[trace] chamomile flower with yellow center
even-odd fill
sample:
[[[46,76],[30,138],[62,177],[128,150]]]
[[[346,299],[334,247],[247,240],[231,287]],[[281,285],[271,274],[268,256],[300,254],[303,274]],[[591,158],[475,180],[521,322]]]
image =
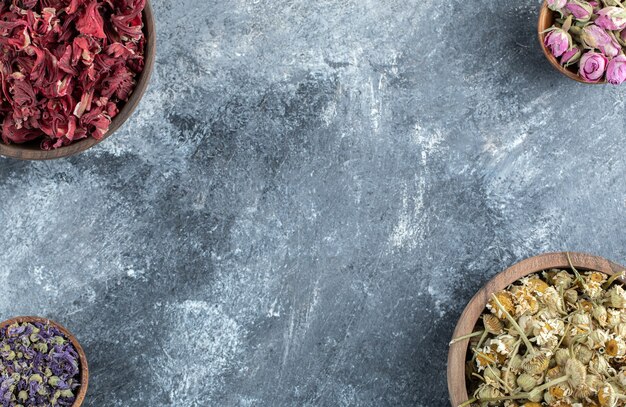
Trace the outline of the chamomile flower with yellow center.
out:
[[[564,334],[565,326],[562,320],[554,318],[545,318],[545,317],[536,323],[533,333],[535,335],[534,339],[537,344],[541,346],[548,344],[558,344],[560,337]]]
[[[593,299],[598,298],[603,294],[602,284],[606,281],[607,277],[606,274],[598,272],[588,272],[584,274],[582,288],[583,292]]]
[[[524,314],[532,315],[536,313],[539,309],[539,303],[536,297],[532,293],[530,288],[526,286],[517,286],[512,288],[510,292],[511,292],[515,306],[515,315],[517,316],[526,315]]]

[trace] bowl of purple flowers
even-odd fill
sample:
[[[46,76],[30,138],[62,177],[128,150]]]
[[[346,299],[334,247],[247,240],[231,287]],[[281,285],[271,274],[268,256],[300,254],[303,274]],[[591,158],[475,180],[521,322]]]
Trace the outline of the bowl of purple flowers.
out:
[[[84,351],[74,336],[61,325],[48,319],[36,317],[18,317],[0,323],[0,405],[15,407],[41,406],[78,407],[83,403],[88,385],[88,367]]]
[[[538,30],[540,43],[547,58],[554,67],[568,77],[579,82],[592,84],[607,83],[618,85],[626,81],[626,57],[624,53],[626,46],[626,9],[620,0],[545,0],[539,18]]]

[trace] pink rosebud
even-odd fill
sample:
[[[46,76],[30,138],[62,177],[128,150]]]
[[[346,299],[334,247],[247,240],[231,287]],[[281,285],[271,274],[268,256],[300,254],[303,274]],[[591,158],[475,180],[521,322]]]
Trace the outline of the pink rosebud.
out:
[[[601,79],[604,74],[608,60],[605,56],[597,52],[590,51],[582,55],[580,62],[579,74],[585,81],[590,82],[597,82]]]
[[[548,8],[554,11],[560,11],[566,6],[567,2],[567,0],[547,0],[547,2]]]
[[[574,18],[579,21],[586,22],[590,20],[593,12],[593,8],[588,2],[581,0],[568,0],[568,1],[564,9],[568,11],[574,16]]]
[[[568,50],[564,53],[563,54],[560,61],[562,66],[567,66],[571,65],[575,63],[579,60],[581,56],[581,50],[575,47]]]
[[[594,24],[583,27],[583,32],[581,37],[583,41],[589,48],[593,48],[601,50],[607,57],[614,57],[621,51],[621,47],[605,30]]]
[[[606,78],[609,83],[616,85],[618,85],[626,81],[626,57],[624,54],[620,54],[608,62],[606,73]]]
[[[598,26],[607,30],[621,30],[626,28],[626,9],[619,7],[606,7],[597,12],[598,18],[593,22]]]
[[[571,40],[570,35],[563,30],[558,28],[555,28],[546,35],[544,39],[544,44],[550,49],[552,54],[556,57],[560,57],[562,55],[570,48]]]

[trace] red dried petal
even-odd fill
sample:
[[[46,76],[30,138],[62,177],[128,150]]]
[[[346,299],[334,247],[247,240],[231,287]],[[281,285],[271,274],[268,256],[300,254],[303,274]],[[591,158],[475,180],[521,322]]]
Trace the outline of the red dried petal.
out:
[[[94,0],[92,0],[84,10],[80,18],[76,22],[76,28],[81,34],[93,36],[97,38],[106,38],[104,31],[104,22],[102,16],[98,10],[99,4]]]

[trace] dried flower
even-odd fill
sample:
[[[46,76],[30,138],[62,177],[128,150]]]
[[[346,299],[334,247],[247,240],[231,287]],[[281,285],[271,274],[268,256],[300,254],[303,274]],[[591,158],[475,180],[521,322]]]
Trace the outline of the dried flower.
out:
[[[494,295],[501,305],[509,314],[513,314],[515,312],[515,308],[512,295],[506,291],[500,291]],[[503,311],[497,305],[494,299],[490,299],[486,307],[495,315],[503,321],[506,317]]]
[[[562,56],[561,56],[560,64],[566,67],[574,64],[579,61],[582,54],[579,48],[575,46],[564,52]]]
[[[567,2],[567,0],[547,0],[547,4],[550,9],[554,11],[558,11],[561,12],[564,7],[566,6]]]
[[[621,286],[616,285],[609,290],[609,305],[614,308],[618,308],[621,309],[626,308],[626,292]]]
[[[529,355],[527,359],[524,360],[522,367],[525,372],[531,375],[538,375],[544,373],[548,368],[550,359],[546,354],[542,353],[537,353],[539,354]]]
[[[492,314],[484,314],[483,317],[483,324],[488,333],[498,335],[504,332],[504,325],[502,321]]]
[[[535,388],[537,386],[538,382],[537,378],[527,373],[522,373],[517,379],[517,384],[523,391],[528,392]]]
[[[544,41],[545,45],[550,49],[552,54],[557,58],[564,54],[570,47],[572,41],[570,35],[562,29],[556,28],[546,35]]]
[[[586,82],[598,82],[604,74],[608,60],[605,56],[596,52],[590,51],[582,55],[580,62],[580,67],[579,74]],[[601,286],[587,286],[587,294],[594,298],[591,293],[597,292]]]
[[[612,6],[610,7],[606,7],[602,9],[597,12],[598,18],[594,22],[595,24],[604,29],[609,30],[621,30],[626,28],[626,12],[625,8]]]
[[[569,0],[565,6],[565,10],[571,13],[577,21],[585,22],[589,21],[592,15],[593,11],[593,7],[588,3],[584,1],[580,0]]]

